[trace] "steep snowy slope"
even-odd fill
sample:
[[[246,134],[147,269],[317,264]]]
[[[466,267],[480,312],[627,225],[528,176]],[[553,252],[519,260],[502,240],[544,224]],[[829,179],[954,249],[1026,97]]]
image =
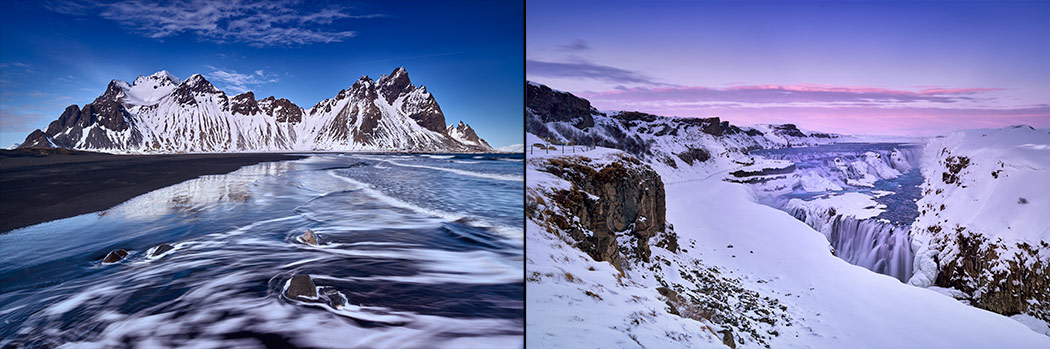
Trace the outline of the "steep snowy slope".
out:
[[[1025,125],[993,130],[968,130],[933,139],[926,146],[922,170],[925,180],[923,186],[924,196],[919,202],[920,215],[911,228],[916,252],[916,272],[910,282],[916,285],[949,288],[948,292],[975,306],[1008,315],[1022,314],[1018,318],[1050,336],[1050,250],[1050,135],[1046,129],[1034,129]]]
[[[292,151],[407,151],[484,152],[493,150],[465,124],[454,135],[446,129],[444,115],[432,95],[423,87],[413,86],[404,68],[397,69],[375,81],[365,76],[333,98],[327,99],[306,110],[283,98],[269,97],[257,100],[251,91],[230,98],[198,73],[182,81],[165,71],[138,78],[131,84],[114,79],[102,95],[82,108],[72,105],[45,131],[37,131],[28,136],[22,147],[56,147],[124,153],[161,152]]]

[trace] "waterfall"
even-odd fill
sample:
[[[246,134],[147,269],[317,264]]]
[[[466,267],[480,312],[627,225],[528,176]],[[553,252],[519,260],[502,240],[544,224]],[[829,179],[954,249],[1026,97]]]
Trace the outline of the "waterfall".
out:
[[[832,246],[836,256],[852,264],[860,266],[881,274],[892,276],[903,282],[911,278],[914,253],[911,249],[909,226],[896,225],[875,219],[857,219],[852,216],[846,216],[839,214],[832,216],[827,212],[809,212],[803,207],[791,207],[786,209],[790,214],[824,234]]]

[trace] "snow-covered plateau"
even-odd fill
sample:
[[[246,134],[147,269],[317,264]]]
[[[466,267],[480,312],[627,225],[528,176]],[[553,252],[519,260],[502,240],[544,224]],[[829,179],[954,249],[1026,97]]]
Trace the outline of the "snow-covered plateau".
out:
[[[1050,135],[1027,127],[963,132],[927,140],[880,140],[806,131],[791,125],[734,126],[714,118],[670,118],[634,112],[599,112],[583,99],[530,82],[526,86],[526,312],[526,343],[531,347],[809,347],[830,348],[857,347],[1050,348],[1047,324],[1047,237],[1050,190]],[[1026,305],[1012,309],[989,307],[976,300],[984,294],[1010,291]],[[988,239],[976,248],[966,239],[944,236],[958,224],[969,234]],[[932,225],[941,226],[940,235],[917,230]],[[920,209],[936,202],[940,216]],[[1014,244],[998,253],[982,252],[1008,243]],[[956,277],[947,283],[934,282],[947,273]],[[983,259],[967,262],[975,249]],[[977,289],[959,286],[977,280]],[[958,165],[964,155],[968,165]]]
[[[259,99],[250,91],[231,97],[214,86],[198,73],[183,81],[165,71],[139,77],[132,83],[114,79],[101,96],[82,107],[73,104],[45,130],[36,130],[21,144],[22,148],[65,148],[120,153],[251,152],[288,151],[384,151],[435,152],[494,152],[492,148],[465,123],[446,125],[444,115],[433,96],[422,86],[413,86],[403,66],[374,81],[365,75],[332,98],[326,99],[306,110],[286,99],[271,97]]]

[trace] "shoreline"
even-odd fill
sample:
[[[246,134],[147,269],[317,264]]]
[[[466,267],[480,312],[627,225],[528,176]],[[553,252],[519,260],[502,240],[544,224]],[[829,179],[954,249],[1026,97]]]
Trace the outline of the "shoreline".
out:
[[[66,150],[19,150],[0,150],[0,235],[13,230],[51,221],[108,209],[139,195],[205,175],[226,174],[245,166],[266,162],[297,160],[306,156],[289,153],[225,153],[191,154],[124,155]]]

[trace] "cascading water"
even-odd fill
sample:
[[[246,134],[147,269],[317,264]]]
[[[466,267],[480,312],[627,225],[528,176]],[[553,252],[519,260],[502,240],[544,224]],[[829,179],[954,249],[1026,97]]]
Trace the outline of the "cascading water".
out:
[[[752,153],[769,159],[788,160],[796,164],[797,172],[785,179],[794,183],[765,183],[765,187],[790,188],[789,192],[768,190],[776,196],[765,201],[772,205],[786,211],[825,235],[834,250],[835,255],[852,264],[905,281],[911,276],[913,259],[910,240],[910,226],[919,213],[914,202],[921,196],[918,186],[923,180],[918,170],[920,147],[915,145],[888,143],[849,143],[814,147],[764,150]],[[847,204],[833,198],[847,193],[860,193],[864,196],[853,195],[848,198],[860,200]],[[868,213],[858,215],[857,211]]]
[[[786,210],[796,218],[825,234],[833,249],[835,255],[852,264],[864,267],[875,272],[895,277],[904,283],[911,277],[913,257],[909,236],[910,227],[897,225],[877,219],[861,219],[841,214],[830,216],[827,211],[810,213],[805,207],[791,207]]]

